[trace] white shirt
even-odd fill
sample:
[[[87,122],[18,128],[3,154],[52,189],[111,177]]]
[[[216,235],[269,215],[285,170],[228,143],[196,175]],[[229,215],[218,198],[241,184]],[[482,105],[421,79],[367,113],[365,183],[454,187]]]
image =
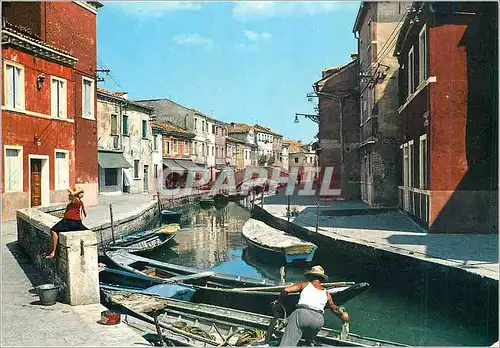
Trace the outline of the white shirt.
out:
[[[309,282],[307,286],[301,291],[299,299],[298,305],[305,305],[312,308],[317,310],[324,311],[324,309],[328,300],[327,294],[325,289],[321,290],[317,289],[313,284]]]

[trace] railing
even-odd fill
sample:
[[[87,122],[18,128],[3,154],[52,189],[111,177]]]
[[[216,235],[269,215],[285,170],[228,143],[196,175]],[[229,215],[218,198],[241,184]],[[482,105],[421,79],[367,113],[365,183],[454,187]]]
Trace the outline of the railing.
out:
[[[429,223],[430,192],[426,190],[401,186],[398,186],[398,204],[401,209],[407,212],[416,217],[427,224]]]
[[[373,139],[377,137],[378,131],[378,116],[373,116],[365,122],[360,128],[361,128],[361,142],[371,139]]]
[[[112,149],[117,150],[121,150],[122,148],[121,139],[120,135],[113,135],[111,136],[112,140],[111,143]]]

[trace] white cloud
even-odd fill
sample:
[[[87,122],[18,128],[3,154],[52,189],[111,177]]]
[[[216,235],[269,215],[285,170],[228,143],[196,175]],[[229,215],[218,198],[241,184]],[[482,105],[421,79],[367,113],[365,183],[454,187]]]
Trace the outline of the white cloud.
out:
[[[322,1],[312,2],[265,1],[241,1],[236,2],[232,10],[233,17],[240,20],[246,20],[267,18],[276,17],[285,17],[295,15],[313,15],[330,13],[338,9],[343,6],[354,4],[359,7],[359,3],[345,2]]]
[[[167,13],[181,11],[196,11],[201,9],[202,5],[198,2],[182,1],[148,1],[142,2],[122,2],[116,3],[125,14],[130,15],[160,17]]]
[[[269,39],[273,36],[270,33],[266,32],[259,33],[249,30],[245,30],[244,33],[249,40],[252,41],[258,41],[268,39]]]
[[[178,45],[191,46],[200,46],[206,49],[206,50],[210,50],[213,48],[214,44],[212,40],[208,38],[201,36],[197,34],[183,34],[176,36],[173,38],[174,42],[178,44]]]

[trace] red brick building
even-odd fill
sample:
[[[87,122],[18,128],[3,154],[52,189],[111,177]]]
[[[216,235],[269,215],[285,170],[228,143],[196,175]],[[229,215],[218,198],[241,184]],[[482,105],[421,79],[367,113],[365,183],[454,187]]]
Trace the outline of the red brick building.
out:
[[[76,185],[85,189],[84,201],[88,205],[96,204],[98,199],[96,122],[95,118],[96,102],[96,21],[97,9],[102,6],[99,2],[3,2],[2,7],[2,49],[3,67],[2,130],[3,147],[2,154],[2,219],[14,219],[16,209],[34,206],[43,206],[67,201],[67,187]]]
[[[313,87],[318,97],[319,129],[318,137],[320,148],[318,158],[322,178],[325,168],[333,166],[333,174],[329,188],[340,188],[342,197],[349,199],[360,199],[360,169],[359,156],[357,149],[359,142],[359,94],[357,90],[359,70],[357,56],[353,55],[353,60],[345,65],[325,69],[322,73],[322,79],[316,82]]]
[[[399,84],[400,100],[398,112],[400,117],[400,143],[403,176],[399,188],[399,206],[420,221],[433,232],[450,233],[498,233],[498,179],[498,133],[498,66],[497,3],[442,3],[426,2],[413,4],[399,34],[395,51],[400,65]]]

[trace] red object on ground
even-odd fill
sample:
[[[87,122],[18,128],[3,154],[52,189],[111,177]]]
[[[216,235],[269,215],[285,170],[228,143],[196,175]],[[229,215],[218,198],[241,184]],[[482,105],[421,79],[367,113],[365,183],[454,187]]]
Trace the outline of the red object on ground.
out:
[[[101,318],[100,323],[104,325],[115,325],[120,323],[120,317],[121,317],[119,313],[114,312],[107,310],[109,311],[105,311],[101,312]]]

